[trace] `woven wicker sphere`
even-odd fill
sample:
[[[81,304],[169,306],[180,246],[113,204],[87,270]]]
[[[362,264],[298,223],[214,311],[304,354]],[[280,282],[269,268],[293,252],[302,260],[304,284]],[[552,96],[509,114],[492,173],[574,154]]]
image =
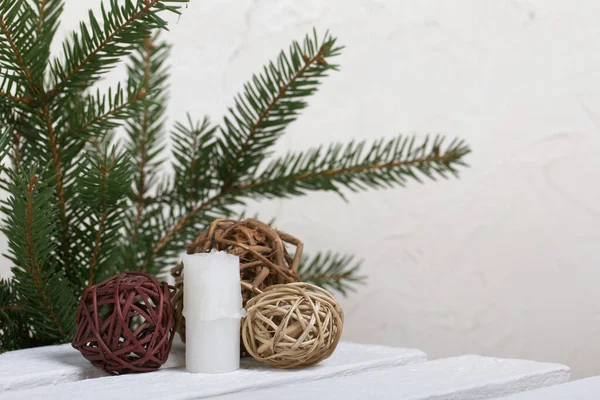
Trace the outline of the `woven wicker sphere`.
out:
[[[329,357],[335,349],[340,339],[343,327],[343,312],[341,306],[329,292],[316,286],[305,283],[292,283],[268,287],[264,292],[249,300],[246,306],[247,316],[242,323],[242,341],[249,354],[258,361],[267,363],[277,367],[286,369],[313,365]]]
[[[159,283],[154,277],[142,273],[131,272],[119,274],[86,289],[81,299],[76,319],[76,333],[71,345],[81,352],[83,356],[96,366],[113,375],[117,375],[135,372],[147,372],[157,370],[167,360],[174,336],[174,320],[171,302],[174,289],[165,282]]]
[[[261,291],[268,286],[299,281],[298,269],[303,249],[303,244],[293,236],[274,229],[268,225],[255,219],[246,219],[242,221],[227,219],[217,219],[187,247],[187,254],[202,253],[212,250],[214,237],[217,250],[239,256],[241,281]],[[174,277],[177,293],[173,300],[176,330],[185,343],[185,319],[182,314],[184,286],[183,274],[184,268],[182,263],[170,270]],[[243,305],[253,296],[252,292],[242,286]]]

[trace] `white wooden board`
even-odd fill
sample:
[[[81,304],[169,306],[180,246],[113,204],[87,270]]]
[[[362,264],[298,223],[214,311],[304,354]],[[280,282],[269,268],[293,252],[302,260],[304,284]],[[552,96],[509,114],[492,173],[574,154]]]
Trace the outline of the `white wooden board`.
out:
[[[600,399],[600,376],[578,380],[563,384],[551,386],[506,397],[502,397],[502,400],[596,400]]]
[[[108,376],[105,372],[93,366],[90,362],[83,358],[79,352],[72,348],[70,344],[40,347],[4,353],[0,355],[0,393],[10,390],[17,390],[99,377]],[[171,354],[163,368],[177,367],[184,364],[184,345],[180,340],[176,340],[173,345]]]
[[[134,392],[137,399],[169,399],[190,398],[190,393],[195,398],[262,388],[298,382],[312,381],[324,378],[358,373],[375,369],[382,369],[426,361],[426,354],[419,350],[370,345],[363,345],[341,342],[331,358],[314,367],[291,371],[278,370],[258,364],[250,359],[242,359],[242,369],[229,374],[209,375],[189,374],[181,366],[184,360],[183,346],[178,345],[173,349],[169,362],[171,368],[165,368],[153,373],[127,375],[114,377],[101,374],[75,350],[67,346],[56,346],[29,350],[20,356],[10,353],[0,356],[0,388],[5,389],[0,394],[1,399],[104,399],[131,398]]]
[[[565,366],[522,360],[489,358],[471,355],[432,361],[421,364],[377,370],[350,377],[339,377],[307,383],[287,385],[251,392],[242,393],[244,400],[267,400],[272,399],[301,400],[325,398],[329,400],[397,399],[408,400],[470,400],[489,399],[568,381],[570,374],[569,368]],[[229,400],[241,398],[241,393],[232,393],[214,398],[221,400]],[[194,398],[195,391],[186,389],[187,398]],[[579,399],[579,397],[569,397],[569,399]]]

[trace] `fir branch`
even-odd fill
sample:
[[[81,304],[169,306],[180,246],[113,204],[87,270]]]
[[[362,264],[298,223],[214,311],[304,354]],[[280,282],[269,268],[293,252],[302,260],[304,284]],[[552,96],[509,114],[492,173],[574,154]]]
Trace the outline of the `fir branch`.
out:
[[[326,33],[321,44],[315,30],[313,38],[306,36],[302,46],[297,42],[293,42],[288,53],[281,52],[276,63],[271,62],[263,68],[263,74],[253,77],[251,82],[244,85],[244,92],[236,98],[234,107],[228,111],[230,115],[224,119],[225,126],[222,137],[219,142],[219,148],[223,161],[218,168],[225,190],[255,168],[288,125],[296,119],[300,111],[307,106],[304,98],[315,93],[322,77],[326,77],[329,71],[338,69],[337,65],[330,64],[328,60],[340,54],[342,48],[336,45],[336,39]]]
[[[220,155],[216,170],[222,181],[222,191],[206,200],[191,206],[168,230],[155,245],[148,260],[152,259],[179,233],[188,227],[190,223],[200,212],[208,209],[213,205],[236,200],[234,196],[230,195],[233,190],[232,184],[241,177],[254,169],[264,157],[267,150],[307,104],[302,98],[312,95],[318,88],[319,79],[325,77],[330,70],[337,70],[337,65],[330,64],[327,60],[340,54],[342,48],[335,45],[336,39],[326,34],[321,44],[315,32],[313,37],[306,36],[302,45],[297,42],[292,43],[288,54],[281,52],[276,63],[271,62],[264,69],[263,73],[244,86],[244,93],[236,98],[235,105],[230,111],[230,117],[225,118],[225,128],[218,144]],[[195,130],[185,128],[180,123],[178,131],[184,136]],[[205,178],[202,186],[205,190],[211,187],[210,180]],[[183,179],[178,179],[176,174],[175,187],[182,187]],[[194,168],[198,168],[190,158],[184,159]],[[194,140],[186,146],[194,149]],[[204,159],[218,157],[207,154]],[[181,143],[180,137],[176,137],[175,143]],[[184,149],[181,153],[185,154],[185,145],[179,145]]]
[[[39,112],[33,109],[47,104],[43,95],[44,73],[47,63],[50,43],[54,34],[59,14],[62,9],[62,2],[58,0],[46,0],[49,4],[47,11],[48,19],[41,22],[28,2],[20,0],[0,2],[0,26],[2,33],[0,40],[0,66],[4,75],[0,85],[3,100],[7,101],[12,109],[11,114],[23,114],[13,119],[27,122],[18,124],[26,128],[27,134],[31,136],[38,135],[45,129],[51,130],[53,135],[53,127],[46,127],[50,117],[46,109]],[[43,24],[43,32],[35,32],[39,24]],[[15,132],[15,136],[21,133]]]
[[[462,140],[454,140],[444,148],[444,139],[438,135],[432,142],[427,136],[420,145],[415,145],[416,137],[401,136],[388,141],[378,140],[365,152],[366,142],[352,142],[346,145],[336,144],[309,150],[305,152],[292,153],[272,161],[251,180],[235,186],[233,192],[244,196],[273,198],[304,194],[308,191],[320,190],[334,191],[342,195],[341,188],[345,187],[353,191],[405,185],[409,177],[421,182],[420,174],[434,180],[438,176],[445,178],[449,175],[458,175],[457,167],[464,164],[463,158],[471,151]]]
[[[37,13],[27,0],[0,1],[0,29],[2,33],[0,37],[0,65],[3,71],[3,81],[1,86],[5,92],[25,98],[36,99],[34,104],[39,105],[44,95],[45,72],[48,64],[48,59],[50,52],[50,46],[58,25],[58,20],[63,8],[63,0],[44,0],[43,7],[37,3]],[[15,89],[20,93],[13,93],[10,89],[11,83],[18,83],[21,87]],[[28,91],[28,96],[21,96],[21,92]]]
[[[257,176],[253,179],[220,192],[199,205],[191,209],[176,222],[158,242],[151,254],[156,254],[187,226],[195,215],[223,201],[233,201],[241,197],[265,198],[278,198],[304,194],[308,191],[322,190],[334,191],[343,196],[341,188],[345,187],[353,191],[405,185],[408,177],[420,181],[417,172],[434,180],[435,176],[447,177],[448,174],[457,175],[456,167],[464,164],[463,157],[471,151],[461,140],[455,140],[445,147],[443,138],[438,136],[432,141],[427,137],[420,145],[415,145],[416,137],[399,136],[389,141],[381,140],[375,143],[365,152],[366,143],[352,143],[345,145],[337,144],[329,146],[326,150],[322,147],[305,152],[295,153],[273,160],[263,169],[257,172]]]
[[[166,82],[169,76],[165,63],[169,53],[169,47],[163,42],[156,43],[158,36],[151,38],[146,38],[132,55],[128,69],[130,80],[140,87],[148,100],[137,114],[133,115],[127,122],[126,130],[128,137],[127,147],[135,162],[137,169],[134,179],[133,198],[135,198],[135,215],[131,231],[132,241],[137,242],[137,232],[142,223],[145,204],[144,199],[148,192],[153,188],[158,170],[163,161],[160,155],[164,145],[164,123],[168,93]]]
[[[50,47],[55,35],[64,7],[64,0],[36,0],[37,10],[37,24],[35,38],[35,45],[39,53],[39,58],[36,64],[40,64],[42,71],[45,71],[50,53]]]
[[[147,263],[155,256],[179,233],[187,226],[188,226],[193,219],[199,212],[208,210],[212,207],[214,207],[222,201],[224,196],[222,194],[218,194],[213,197],[198,205],[190,210],[178,220],[176,224],[169,229],[164,236],[160,239],[152,250],[152,255],[148,258]]]
[[[322,62],[326,51],[330,46],[329,44],[325,44],[318,52],[317,54],[312,57],[304,56],[305,64],[296,72],[280,87],[277,93],[258,117],[257,121],[252,126],[249,133],[244,140],[235,156],[231,161],[233,165],[238,160],[239,160],[248,149],[251,143],[254,139],[259,129],[264,123],[271,113],[271,112],[286,93],[292,84],[308,70],[313,64],[317,64],[318,60]]]
[[[125,90],[119,85],[115,90],[109,89],[108,94],[102,95],[98,92],[96,96],[88,96],[84,99],[81,99],[80,108],[80,117],[81,122],[66,133],[65,137],[70,137],[78,135],[84,135],[88,136],[92,134],[100,136],[105,132],[113,128],[120,126],[120,121],[124,120],[134,115],[140,104],[145,98],[145,90],[135,92],[136,86],[128,89],[129,94],[125,94]]]
[[[118,154],[114,147],[111,151],[103,153],[98,157],[86,154],[79,164],[77,171],[78,179],[81,183],[80,192],[76,206],[81,211],[77,216],[79,230],[77,234],[81,241],[81,251],[77,257],[90,267],[86,279],[88,287],[118,271],[118,266],[116,261],[120,255],[119,243],[124,221],[122,217],[126,206],[126,197],[129,190],[132,165],[126,153]]]
[[[18,288],[22,305],[28,317],[35,322],[38,333],[52,337],[59,341],[69,340],[74,324],[73,320],[76,301],[60,274],[49,263],[53,250],[53,242],[47,239],[53,236],[55,231],[53,208],[48,206],[53,198],[53,186],[47,183],[41,183],[36,172],[33,170],[27,174],[16,171],[9,171],[9,183],[12,196],[6,201],[2,210],[6,215],[3,230],[9,241],[10,257],[15,266],[12,270],[14,275],[13,281]]]
[[[180,200],[180,204],[186,204],[190,210],[208,196],[208,192],[218,188],[219,184],[215,179],[215,174],[213,158],[216,144],[215,136],[216,128],[212,127],[208,118],[204,117],[202,121],[194,123],[188,114],[188,124],[176,123],[172,132],[173,146],[174,191],[171,195]]]
[[[50,42],[52,39],[59,24],[60,17],[64,8],[64,0],[37,0],[38,15],[37,32],[37,40],[41,39],[46,42]]]
[[[15,40],[11,33],[8,25],[4,18],[4,14],[0,14],[0,28],[5,38],[12,53],[12,58],[10,54],[7,58],[5,51],[2,52],[5,58],[13,59],[12,64],[17,66],[16,71],[23,75],[31,90],[35,87],[35,83],[33,80],[32,74],[30,70],[16,45]]]
[[[214,135],[216,130],[206,117],[200,122],[194,123],[188,114],[188,125],[177,123],[172,133],[173,137],[173,162],[174,176],[172,187],[160,196],[168,200],[169,204],[164,205],[172,210],[170,217],[167,221],[155,221],[154,226],[159,227],[157,239],[145,255],[142,265],[142,271],[146,271],[152,265],[157,264],[157,258],[163,258],[165,262],[169,262],[172,255],[195,235],[194,229],[200,229],[205,223],[210,222],[211,216],[221,216],[229,213],[228,203],[237,201],[231,198],[227,199],[215,191],[218,185],[214,178],[213,154],[216,143]],[[208,196],[212,191],[213,197]]]
[[[216,218],[229,218],[236,214],[235,208],[245,205],[240,199],[227,193],[221,192],[214,194],[192,208],[185,206],[171,204],[171,210],[169,218],[161,220],[156,224],[159,228],[160,235],[153,239],[153,244],[144,262],[144,266],[153,264],[168,265],[173,262],[174,258],[179,257],[182,249],[188,244]]]
[[[120,5],[117,0],[110,0],[110,8],[107,12],[102,2],[102,12],[103,20],[100,24],[93,13],[89,14],[89,24],[80,23],[80,34],[73,33],[72,38],[63,45],[65,61],[56,60],[53,65],[52,72],[55,82],[54,88],[48,92],[52,98],[60,92],[91,85],[102,75],[113,67],[119,59],[130,54],[135,44],[148,37],[151,31],[159,28],[166,29],[166,22],[157,15],[164,10],[179,13],[179,6],[171,6],[167,3],[185,3],[189,0],[136,0],[136,4],[131,0],[125,0],[124,4]]]
[[[32,339],[29,335],[29,328],[26,323],[26,318],[23,306],[16,305],[17,295],[12,281],[0,279],[0,354],[6,351],[17,350],[32,344]]]
[[[33,174],[28,185],[27,193],[26,216],[26,224],[27,246],[29,272],[33,279],[36,289],[38,293],[40,302],[52,322],[53,326],[64,339],[67,335],[58,320],[51,306],[49,299],[45,292],[41,276],[41,266],[36,253],[35,248],[33,222],[33,215],[34,189],[38,181],[37,175]]]
[[[366,277],[358,274],[361,262],[354,261],[354,256],[348,255],[335,254],[328,252],[326,254],[320,253],[311,258],[307,257],[303,257],[299,266],[299,275],[303,281],[311,283],[329,290],[332,289],[337,291],[344,295],[347,295],[348,290],[354,290],[355,285],[365,283]]]
[[[163,152],[165,144],[165,125],[168,94],[168,84],[169,72],[166,62],[170,52],[170,47],[158,38],[158,34],[139,43],[129,60],[128,69],[130,81],[139,87],[145,95],[145,103],[126,122],[126,147],[136,168],[132,180],[132,185],[129,195],[131,211],[127,213],[126,232],[131,239],[123,245],[123,262],[129,269],[152,273],[159,273],[160,265],[144,262],[152,247],[151,241],[160,235],[159,228],[162,219],[163,205],[168,208],[168,204],[150,204],[146,200],[150,193],[157,191],[161,192],[165,189],[159,186],[158,174],[164,161]]]

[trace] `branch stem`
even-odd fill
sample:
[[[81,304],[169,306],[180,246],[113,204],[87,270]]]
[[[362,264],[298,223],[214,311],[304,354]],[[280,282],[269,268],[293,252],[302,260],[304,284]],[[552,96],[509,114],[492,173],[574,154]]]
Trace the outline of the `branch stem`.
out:
[[[31,72],[27,66],[19,51],[16,46],[15,42],[2,16],[0,16],[0,26],[9,44],[9,45],[13,52],[16,60],[23,73],[24,73],[31,88],[35,86],[32,76]]]
[[[24,311],[24,308],[19,306],[0,306],[0,310],[13,311]]]
[[[146,192],[146,174],[147,152],[149,109],[149,105],[145,104],[143,109],[139,141],[140,157],[138,167],[139,176],[136,187],[137,191],[134,195],[136,202],[136,211],[134,224],[134,228],[131,233],[133,242],[137,244],[137,232],[141,223],[144,210],[144,199]],[[151,57],[153,46],[152,40],[147,37],[144,48],[145,52],[143,61],[144,65],[143,84],[145,93],[149,92],[150,88],[149,84],[151,72]],[[145,263],[142,272],[145,272],[147,266]]]
[[[0,90],[0,96],[12,101],[25,104],[25,105],[34,106],[37,102],[36,100],[30,97],[20,97],[13,95],[10,93]]]
[[[45,10],[46,0],[40,0],[39,5],[39,20],[37,32],[38,32],[38,36],[40,35],[42,30],[45,17]]]
[[[412,166],[420,164],[435,162],[447,162],[455,158],[455,154],[451,152],[442,155],[438,154],[432,156],[417,158],[410,160],[402,160],[364,165],[357,166],[350,168],[334,168],[322,171],[314,172],[307,172],[302,174],[285,177],[295,181],[299,181],[319,177],[328,177],[345,174],[354,174],[372,170],[392,168],[402,166]],[[234,190],[241,191],[266,185],[272,184],[276,180],[270,179],[271,180],[256,181],[244,184],[237,185],[233,187]]]
[[[65,260],[65,265],[70,265],[69,260],[69,226],[67,218],[65,195],[62,170],[57,142],[52,119],[50,113],[49,105],[45,102],[42,107],[42,110],[47,130],[49,145],[52,156],[52,162],[56,176],[57,188],[56,193],[59,204],[59,216],[61,228],[62,244]]]

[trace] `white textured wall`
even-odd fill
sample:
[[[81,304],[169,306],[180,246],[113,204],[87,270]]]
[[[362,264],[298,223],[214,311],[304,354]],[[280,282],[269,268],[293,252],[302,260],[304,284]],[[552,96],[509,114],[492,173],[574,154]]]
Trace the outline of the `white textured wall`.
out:
[[[267,202],[251,207],[266,219],[276,215],[279,227],[305,240],[307,251],[330,250],[353,252],[365,259],[364,272],[369,275],[368,285],[343,301],[347,316],[344,339],[421,348],[433,357],[470,353],[561,362],[573,367],[576,376],[600,374],[600,291],[600,157],[600,3],[596,1],[524,1],[274,0],[234,1],[194,0],[168,36],[174,42],[171,117],[181,119],[187,111],[219,118],[244,80],[291,41],[316,26],[322,31],[328,28],[348,47],[340,59],[343,71],[330,78],[280,144],[279,149],[304,148],[324,142],[390,136],[399,132],[442,133],[467,138],[474,151],[461,179],[349,196],[349,205],[332,194],[315,194],[295,200]],[[65,28],[72,29],[96,0],[67,1]]]

